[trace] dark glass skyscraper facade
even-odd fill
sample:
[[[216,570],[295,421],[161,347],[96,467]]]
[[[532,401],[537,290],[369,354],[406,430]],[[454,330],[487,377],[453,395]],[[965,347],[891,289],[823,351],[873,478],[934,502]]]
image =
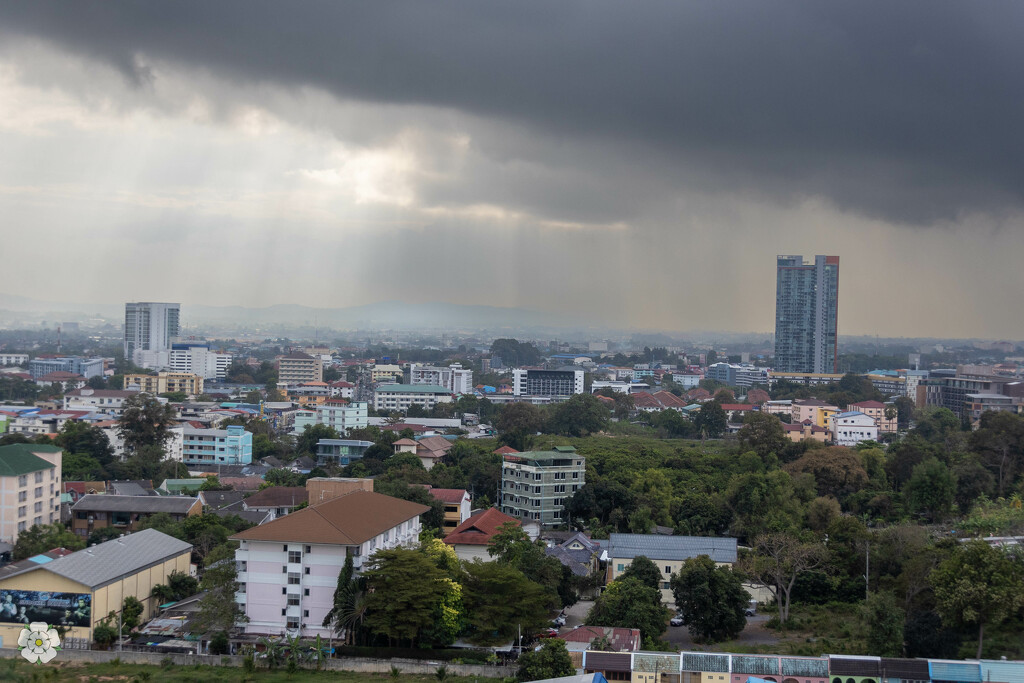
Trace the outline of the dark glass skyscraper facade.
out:
[[[817,255],[813,263],[805,262],[802,256],[780,255],[777,259],[775,370],[787,372],[837,373],[839,256]]]

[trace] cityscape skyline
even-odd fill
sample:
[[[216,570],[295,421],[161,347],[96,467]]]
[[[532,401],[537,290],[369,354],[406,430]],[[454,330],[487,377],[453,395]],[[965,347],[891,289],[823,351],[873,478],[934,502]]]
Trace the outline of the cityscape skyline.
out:
[[[1021,172],[1013,163],[1023,143],[1015,131],[1024,103],[1012,66],[1024,58],[1015,28],[1024,24],[1022,7],[796,3],[786,11],[733,3],[620,6],[613,3],[516,3],[516,22],[494,7],[441,2],[423,17],[414,4],[392,10],[336,3],[299,12],[273,4],[182,3],[171,28],[163,12],[144,5],[125,13],[108,6],[40,2],[0,9],[0,213],[10,253],[34,254],[42,234],[63,248],[48,252],[49,277],[38,278],[34,258],[7,261],[7,294],[54,300],[71,295],[83,301],[165,300],[214,305],[347,307],[395,300],[536,309],[623,328],[772,330],[771,255],[792,252],[842,254],[845,265],[841,330],[896,336],[1023,338],[1024,322],[1010,314],[1024,285]],[[644,50],[607,50],[609,37],[629,45],[644,34]],[[316,285],[293,290],[299,276]],[[261,46],[280,45],[272,58]]]

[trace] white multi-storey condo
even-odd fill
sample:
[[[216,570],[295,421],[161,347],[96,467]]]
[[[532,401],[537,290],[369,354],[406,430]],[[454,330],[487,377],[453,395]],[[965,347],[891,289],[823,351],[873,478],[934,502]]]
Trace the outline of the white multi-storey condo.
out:
[[[584,393],[584,370],[571,366],[565,366],[555,370],[537,369],[513,369],[513,395],[518,396],[568,396]]]
[[[34,444],[10,444],[0,447],[0,541],[14,544],[20,533],[35,525],[45,525],[60,521],[61,473],[63,451],[59,447]]]
[[[134,352],[138,349],[151,351],[171,349],[171,340],[180,335],[180,303],[139,302],[125,304],[124,348],[125,358],[134,358]]]
[[[448,367],[442,367],[414,364],[410,364],[410,384],[417,385],[436,385],[444,387],[455,394],[468,394],[473,392],[473,379],[472,370],[463,368],[461,364],[456,363]]]

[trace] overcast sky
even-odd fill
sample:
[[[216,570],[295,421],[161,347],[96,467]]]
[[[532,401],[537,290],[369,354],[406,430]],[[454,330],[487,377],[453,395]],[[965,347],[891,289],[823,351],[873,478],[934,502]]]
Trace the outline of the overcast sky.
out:
[[[158,300],[254,306],[288,303],[337,307],[391,300],[498,305],[589,314],[595,322],[623,327],[768,331],[774,327],[775,254],[840,254],[840,333],[1024,338],[1024,2],[734,2],[544,1],[390,2],[41,2],[0,2],[0,218],[4,292],[50,300],[97,301]]]

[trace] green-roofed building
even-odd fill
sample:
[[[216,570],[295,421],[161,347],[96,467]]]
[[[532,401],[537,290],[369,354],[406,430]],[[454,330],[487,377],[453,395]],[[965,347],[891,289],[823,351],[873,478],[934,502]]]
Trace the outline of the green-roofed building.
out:
[[[540,524],[544,530],[567,524],[569,520],[564,517],[564,503],[580,488],[585,484],[585,458],[577,453],[573,446],[556,446],[552,450],[523,452],[503,455],[501,502],[501,511],[522,520],[524,524],[531,522]]]
[[[375,410],[399,411],[406,412],[411,405],[419,405],[429,411],[438,403],[454,402],[454,396],[450,390],[442,386],[429,384],[381,384],[377,388],[374,395],[374,406]]]
[[[37,524],[48,524],[60,521],[61,473],[62,449],[54,446],[34,444],[11,444],[0,447],[0,541],[15,544],[19,533]]]

